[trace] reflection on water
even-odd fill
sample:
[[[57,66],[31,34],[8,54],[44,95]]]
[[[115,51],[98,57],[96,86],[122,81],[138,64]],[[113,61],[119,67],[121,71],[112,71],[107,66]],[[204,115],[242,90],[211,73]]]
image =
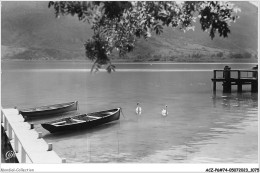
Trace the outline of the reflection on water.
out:
[[[253,163],[257,162],[258,110],[258,101],[257,94],[251,94],[251,92],[224,94],[220,91],[213,95],[211,82],[212,72],[207,70],[186,71],[180,70],[169,72],[118,72],[110,74],[102,73],[91,75],[83,71],[70,72],[58,71],[28,71],[21,69],[17,71],[8,69],[2,73],[2,107],[29,107],[78,100],[80,112],[85,113],[108,109],[115,107],[122,107],[124,115],[119,121],[108,124],[89,130],[81,130],[70,132],[51,134],[40,126],[40,123],[59,118],[56,117],[34,121],[36,130],[43,132],[43,136],[46,141],[53,143],[55,151],[69,162],[92,163],[100,162],[131,163],[234,163]],[[142,110],[142,115],[135,115],[136,102],[141,102]],[[167,103],[169,114],[166,118],[161,116],[161,110]],[[203,69],[213,68],[215,64],[212,64]],[[45,66],[41,64],[42,69]]]

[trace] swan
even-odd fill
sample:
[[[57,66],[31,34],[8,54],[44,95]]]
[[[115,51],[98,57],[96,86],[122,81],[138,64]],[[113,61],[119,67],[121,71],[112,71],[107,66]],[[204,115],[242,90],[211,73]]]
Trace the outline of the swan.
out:
[[[168,114],[167,105],[165,105],[165,109],[164,107],[162,111],[162,116],[167,116]]]
[[[139,106],[139,103],[137,103],[136,113],[137,115],[141,115],[142,108]]]

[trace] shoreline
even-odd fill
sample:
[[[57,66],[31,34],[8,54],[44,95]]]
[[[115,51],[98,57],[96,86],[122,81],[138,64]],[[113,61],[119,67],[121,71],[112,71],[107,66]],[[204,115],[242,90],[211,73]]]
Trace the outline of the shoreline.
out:
[[[152,61],[138,62],[124,61],[119,60],[117,61],[112,61],[112,64],[258,64],[258,61],[254,62],[247,62],[241,61],[237,62],[223,61],[220,62],[214,61],[215,62],[211,61],[207,62],[203,61],[199,61],[195,62],[194,61],[188,62],[184,61],[182,62],[164,61]],[[1,63],[4,62],[38,62],[42,63],[47,62],[83,62],[87,64],[92,64],[94,63],[88,60],[20,60],[16,59],[16,60],[5,59],[1,59]]]

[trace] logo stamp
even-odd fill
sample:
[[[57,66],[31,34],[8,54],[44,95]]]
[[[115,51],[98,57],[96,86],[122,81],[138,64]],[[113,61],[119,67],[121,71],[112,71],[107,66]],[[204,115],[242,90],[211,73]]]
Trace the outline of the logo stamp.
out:
[[[15,157],[15,152],[10,150],[11,151],[7,151],[5,155],[5,157],[6,159],[4,160],[12,159],[10,158]]]

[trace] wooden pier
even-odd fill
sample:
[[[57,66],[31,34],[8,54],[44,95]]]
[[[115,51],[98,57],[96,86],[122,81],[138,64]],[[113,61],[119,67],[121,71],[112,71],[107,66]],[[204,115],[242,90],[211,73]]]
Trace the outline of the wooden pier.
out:
[[[213,92],[216,92],[216,86],[217,82],[222,82],[223,88],[223,92],[226,93],[231,93],[232,89],[232,85],[236,85],[237,87],[237,92],[241,93],[243,90],[243,85],[251,85],[251,92],[256,93],[258,92],[258,66],[255,67],[251,70],[231,70],[231,68],[227,66],[225,66],[224,70],[215,70],[214,69],[213,74],[214,72],[212,80],[213,84]]]
[[[6,143],[10,143],[14,151],[8,151],[10,155],[4,153],[6,158],[4,159],[9,159],[15,155],[19,163],[39,163],[43,164],[50,163],[66,163],[66,160],[61,158],[52,150],[53,148],[52,144],[50,143],[47,144],[45,140],[42,137],[42,132],[36,132],[33,124],[30,124],[24,121],[24,118],[19,114],[17,109],[1,109],[1,124],[7,136],[9,141],[1,141]],[[2,150],[3,152],[3,147]]]

